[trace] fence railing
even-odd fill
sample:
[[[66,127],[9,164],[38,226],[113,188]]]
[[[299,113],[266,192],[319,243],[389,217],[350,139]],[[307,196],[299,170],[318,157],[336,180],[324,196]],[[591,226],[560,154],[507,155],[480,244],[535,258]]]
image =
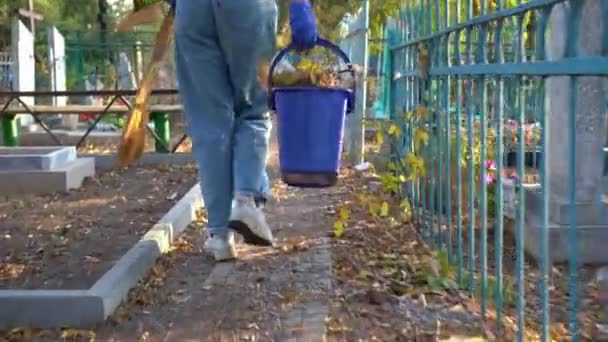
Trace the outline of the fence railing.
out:
[[[136,95],[136,90],[102,90],[98,91],[65,91],[43,92],[10,92],[0,91],[0,98],[6,99],[0,110],[0,124],[2,128],[3,142],[4,146],[19,146],[19,126],[17,122],[19,115],[28,114],[34,118],[34,122],[42,128],[53,140],[58,145],[62,145],[61,141],[43,119],[44,116],[60,114],[64,115],[85,114],[91,115],[93,119],[77,143],[76,148],[82,147],[88,136],[92,133],[102,120],[110,115],[124,116],[133,110],[133,105],[130,98]],[[175,153],[187,138],[187,134],[182,135],[172,147],[171,145],[171,132],[169,115],[182,113],[182,105],[151,105],[150,109],[153,128],[148,125],[147,130],[155,140],[157,152],[168,152]],[[48,106],[28,105],[23,98],[56,97],[95,97],[104,98],[103,104],[98,106],[84,105]],[[155,97],[164,96],[175,96],[179,93],[174,89],[159,89],[152,91],[151,96]]]
[[[607,184],[603,166],[608,104],[608,1],[582,0],[479,1],[467,0],[408,0],[399,17],[387,22],[391,61],[390,104],[393,122],[401,128],[401,135],[393,140],[393,161],[400,171],[416,179],[403,185],[403,195],[410,199],[417,223],[426,239],[446,254],[454,266],[454,276],[460,285],[479,300],[483,321],[494,321],[499,336],[508,336],[511,331],[517,340],[598,340],[594,334],[603,321],[604,294],[599,293],[603,278],[596,279],[594,265],[608,263],[608,208],[604,200]]]

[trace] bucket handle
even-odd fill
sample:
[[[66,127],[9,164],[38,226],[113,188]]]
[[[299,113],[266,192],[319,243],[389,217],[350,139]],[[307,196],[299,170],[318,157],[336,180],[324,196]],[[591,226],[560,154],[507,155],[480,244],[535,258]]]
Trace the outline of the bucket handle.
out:
[[[286,55],[288,53],[296,50],[295,44],[291,43],[285,48],[279,51],[277,55],[274,57],[269,70],[268,80],[269,90],[270,88],[269,105],[270,109],[275,110],[274,95],[272,78],[274,71],[278,64]],[[323,47],[331,51],[340,57],[347,65],[347,69],[339,73],[347,72],[351,74],[354,81],[356,77],[354,69],[350,59],[346,53],[338,46],[327,40],[322,38],[318,38],[315,44],[315,46]],[[347,113],[351,113],[354,107],[356,86],[356,82],[355,80],[347,105]]]

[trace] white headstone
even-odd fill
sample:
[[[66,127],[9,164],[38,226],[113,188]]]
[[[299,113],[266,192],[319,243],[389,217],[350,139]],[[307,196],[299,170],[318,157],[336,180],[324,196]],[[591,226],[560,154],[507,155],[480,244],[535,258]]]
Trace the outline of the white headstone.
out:
[[[55,26],[48,29],[49,50],[48,48],[50,68],[50,82],[52,91],[66,91],[66,71],[65,40],[63,36]],[[62,117],[63,125],[71,129],[75,129],[78,123],[78,115],[61,115]],[[67,103],[67,97],[63,96],[53,97],[52,102],[54,106],[65,106]]]
[[[15,20],[12,29],[12,49],[13,57],[12,70],[14,77],[14,89],[17,91],[35,91],[35,69],[34,46],[34,36],[24,24],[19,20]],[[22,125],[28,125],[34,122],[32,115],[21,115],[20,120]],[[34,105],[35,101],[34,97],[20,97],[28,105]]]
[[[88,77],[84,79],[84,87],[85,91],[90,91],[94,90],[94,87]],[[83,103],[81,104],[88,105],[93,105],[93,103],[94,101],[92,96],[88,95],[83,98]]]
[[[136,88],[136,84],[134,72],[131,63],[127,54],[123,52],[119,53],[118,76],[118,83],[121,89],[126,89],[130,90]]]
[[[65,48],[65,41],[63,35],[54,26],[48,29],[49,51],[49,59],[51,66],[50,71],[51,75],[51,87],[52,91],[66,91],[66,71]],[[53,105],[59,106],[63,106],[67,104],[67,97],[63,96],[53,98]]]

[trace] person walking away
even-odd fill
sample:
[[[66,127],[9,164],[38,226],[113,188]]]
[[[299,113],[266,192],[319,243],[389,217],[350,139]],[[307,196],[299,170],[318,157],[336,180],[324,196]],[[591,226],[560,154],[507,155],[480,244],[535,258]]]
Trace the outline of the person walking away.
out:
[[[269,143],[270,115],[267,105],[267,92],[257,79],[257,65],[263,61],[270,62],[275,53],[278,13],[277,0],[174,0],[175,18],[175,45],[178,85],[186,116],[188,132],[193,141],[193,154],[197,162],[203,198],[208,215],[208,236],[204,246],[219,261],[237,258],[233,232],[241,233],[245,243],[260,246],[273,245],[273,236],[260,205],[255,202],[268,188],[268,178],[265,172]],[[318,37],[315,15],[309,0],[289,0],[292,41],[298,50],[304,50],[313,47]]]

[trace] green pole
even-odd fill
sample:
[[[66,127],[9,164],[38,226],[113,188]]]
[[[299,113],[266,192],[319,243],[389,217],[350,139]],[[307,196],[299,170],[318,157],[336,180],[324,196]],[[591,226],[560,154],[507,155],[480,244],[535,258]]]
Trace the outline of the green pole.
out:
[[[1,120],[2,124],[3,142],[5,146],[11,147],[15,147],[19,145],[18,119],[16,115],[3,115]]]
[[[170,153],[169,149],[171,137],[170,124],[169,115],[166,113],[160,113],[156,112],[151,115],[152,119],[154,123],[154,128],[155,132],[160,139],[160,141],[156,141],[155,146],[156,152],[161,153]]]

